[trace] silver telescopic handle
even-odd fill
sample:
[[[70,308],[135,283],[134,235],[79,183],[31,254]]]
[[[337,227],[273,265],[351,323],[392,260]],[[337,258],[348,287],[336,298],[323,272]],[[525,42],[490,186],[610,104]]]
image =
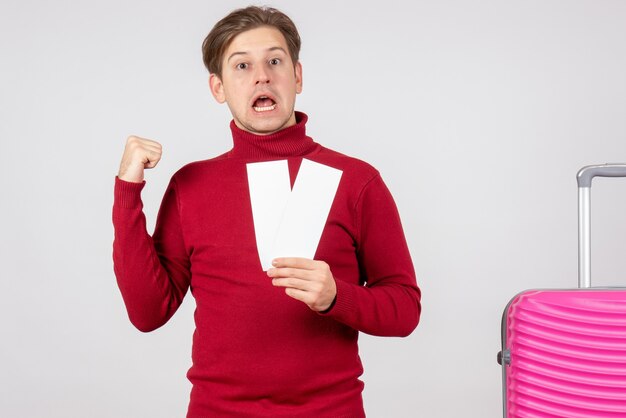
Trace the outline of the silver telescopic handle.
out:
[[[592,179],[597,176],[604,177],[626,177],[626,164],[606,164],[602,165],[596,165],[586,166],[579,170],[577,174],[578,190],[578,232],[579,242],[578,246],[579,250],[578,259],[579,266],[578,271],[578,284],[579,288],[587,288],[591,287],[591,273],[590,258],[591,232],[590,225],[591,219],[590,194]]]

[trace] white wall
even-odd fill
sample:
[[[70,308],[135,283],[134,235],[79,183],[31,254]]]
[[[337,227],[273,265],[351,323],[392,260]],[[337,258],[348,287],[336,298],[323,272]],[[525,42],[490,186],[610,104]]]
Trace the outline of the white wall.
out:
[[[500,317],[505,304],[519,290],[535,287],[568,287],[576,284],[576,171],[585,164],[626,161],[626,3],[618,0],[441,1],[282,2],[271,3],[293,17],[303,37],[304,90],[296,106],[309,114],[308,132],[321,144],[369,161],[381,171],[398,204],[423,293],[423,319],[417,330],[407,339],[361,336],[366,408],[369,417],[495,417],[502,413],[500,371],[495,359],[500,343]],[[228,110],[212,101],[201,59],[200,44],[214,23],[232,9],[248,3],[195,1],[72,1],[58,2],[2,0],[0,16],[0,211],[0,254],[2,301],[0,305],[0,417],[184,417],[190,386],[184,375],[190,365],[193,301],[189,294],[182,308],[165,327],[145,335],[130,325],[113,273],[111,213],[114,181],[127,135],[133,134],[158,140],[165,149],[158,168],[147,173],[143,198],[150,232],[169,177],[185,163],[214,156],[231,148]],[[601,179],[594,181],[594,280],[596,284],[626,283],[623,238],[626,234],[626,181]]]

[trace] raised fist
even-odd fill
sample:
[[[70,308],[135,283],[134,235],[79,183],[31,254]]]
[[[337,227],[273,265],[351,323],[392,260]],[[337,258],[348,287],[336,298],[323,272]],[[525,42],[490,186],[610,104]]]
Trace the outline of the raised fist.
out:
[[[144,169],[154,168],[158,163],[161,158],[162,152],[162,148],[161,144],[155,141],[131,135],[128,137],[122,158],[118,175],[119,179],[130,182],[134,182],[141,183],[144,178]]]

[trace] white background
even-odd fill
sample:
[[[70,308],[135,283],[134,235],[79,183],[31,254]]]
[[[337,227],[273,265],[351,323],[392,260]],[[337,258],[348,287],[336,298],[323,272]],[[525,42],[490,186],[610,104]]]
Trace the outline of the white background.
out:
[[[577,273],[576,200],[575,174],[584,164],[626,161],[626,2],[605,0],[319,2],[272,2],[292,17],[301,32],[304,88],[296,107],[309,114],[308,133],[323,145],[368,161],[380,170],[398,205],[423,294],[423,317],[418,329],[408,339],[361,336],[360,347],[365,369],[365,406],[369,417],[498,417],[501,413],[501,378],[495,355],[500,348],[500,321],[503,308],[513,295],[526,288],[575,286]],[[163,158],[157,168],[147,172],[143,198],[150,234],[168,179],[182,164],[219,155],[231,147],[228,108],[215,103],[207,87],[208,75],[201,61],[201,43],[213,24],[231,10],[248,3],[196,1],[1,1],[0,6],[0,246],[0,417],[183,417],[191,386],[184,376],[190,364],[194,304],[190,294],[169,324],[145,335],[130,325],[113,273],[111,212],[114,180],[127,136],[134,134],[163,143]],[[593,284],[626,284],[626,180],[594,180]]]

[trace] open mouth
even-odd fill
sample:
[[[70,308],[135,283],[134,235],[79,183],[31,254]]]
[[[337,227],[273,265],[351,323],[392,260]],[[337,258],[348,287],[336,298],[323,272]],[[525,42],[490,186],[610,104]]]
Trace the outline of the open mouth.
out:
[[[276,102],[272,98],[268,96],[262,95],[257,98],[252,105],[253,109],[257,112],[265,112],[273,110],[276,108]]]

